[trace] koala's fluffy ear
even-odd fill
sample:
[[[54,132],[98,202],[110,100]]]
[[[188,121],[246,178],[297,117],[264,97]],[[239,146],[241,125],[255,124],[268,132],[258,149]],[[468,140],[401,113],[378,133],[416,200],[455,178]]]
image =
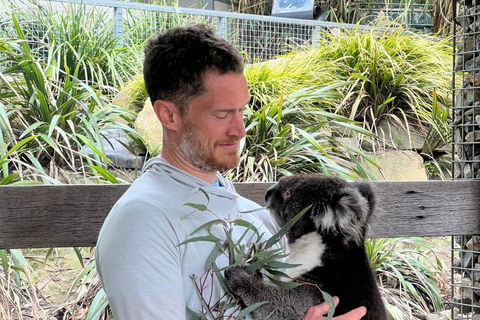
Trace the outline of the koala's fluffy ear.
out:
[[[331,205],[333,212],[327,213],[325,217],[332,213],[335,218],[337,230],[346,236],[346,242],[354,240],[359,246],[363,242],[366,233],[368,217],[370,213],[369,199],[362,194],[362,190],[367,190],[366,188],[359,189],[352,185],[340,189],[333,201]]]
[[[375,209],[376,203],[376,197],[373,188],[371,184],[366,182],[360,182],[355,184],[355,185],[358,189],[363,197],[367,199],[369,206],[369,217],[372,215]]]

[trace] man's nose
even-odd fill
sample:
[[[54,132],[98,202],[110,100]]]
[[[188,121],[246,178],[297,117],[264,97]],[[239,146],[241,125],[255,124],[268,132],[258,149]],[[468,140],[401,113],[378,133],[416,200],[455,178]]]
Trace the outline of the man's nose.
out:
[[[240,139],[244,137],[245,137],[246,134],[243,119],[243,113],[238,113],[232,118],[232,122],[230,127],[227,133],[230,136],[234,136]]]

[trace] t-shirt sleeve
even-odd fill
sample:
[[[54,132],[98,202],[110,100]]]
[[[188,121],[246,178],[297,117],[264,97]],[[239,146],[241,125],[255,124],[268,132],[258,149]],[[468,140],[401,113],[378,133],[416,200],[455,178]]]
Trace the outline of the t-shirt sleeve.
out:
[[[96,257],[96,262],[101,281],[116,320],[146,319],[157,320],[186,319],[181,262],[181,253],[178,244],[178,235],[172,222],[168,219],[164,209],[157,204],[147,203],[143,200],[131,200],[126,203],[117,204],[109,215],[101,232],[97,246]]]

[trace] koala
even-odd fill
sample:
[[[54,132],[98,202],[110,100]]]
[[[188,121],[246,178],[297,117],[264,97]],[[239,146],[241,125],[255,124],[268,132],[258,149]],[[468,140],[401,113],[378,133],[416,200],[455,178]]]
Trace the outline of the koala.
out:
[[[364,245],[369,219],[374,211],[375,197],[371,186],[367,183],[348,183],[338,178],[315,175],[296,175],[283,178],[267,190],[265,197],[268,210],[281,227],[308,206],[313,205],[293,226],[286,235],[290,254],[288,262],[299,266],[285,269],[285,273],[290,277],[308,283],[292,289],[281,288],[265,282],[261,273],[250,275],[241,266],[225,270],[225,279],[227,287],[245,308],[261,301],[269,301],[251,313],[255,319],[263,319],[270,315],[270,319],[279,320],[294,320],[301,319],[309,307],[324,302],[319,288],[333,296],[339,296],[340,302],[333,315],[340,315],[360,306],[367,307],[367,313],[363,319],[370,320],[387,320],[386,311],[367,256]]]

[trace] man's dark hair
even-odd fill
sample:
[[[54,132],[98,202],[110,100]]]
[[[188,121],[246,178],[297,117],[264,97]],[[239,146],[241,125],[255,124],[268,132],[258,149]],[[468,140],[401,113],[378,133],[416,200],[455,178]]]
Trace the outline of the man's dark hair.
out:
[[[208,72],[217,72],[221,74],[229,72],[239,73],[243,72],[243,58],[235,48],[225,40],[216,36],[210,28],[204,25],[197,25],[188,27],[178,27],[165,31],[150,39],[145,48],[145,57],[143,70],[146,89],[153,104],[157,99],[166,100],[176,104],[183,116],[186,111],[186,106],[191,99],[203,93],[203,76]]]

